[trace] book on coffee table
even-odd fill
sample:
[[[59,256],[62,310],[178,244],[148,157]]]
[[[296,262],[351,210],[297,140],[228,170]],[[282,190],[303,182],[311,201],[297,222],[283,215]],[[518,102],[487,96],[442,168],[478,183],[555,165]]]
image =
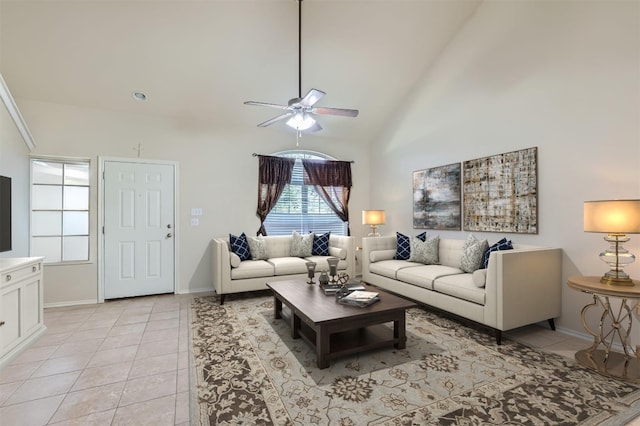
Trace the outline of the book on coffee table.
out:
[[[340,299],[339,298],[339,303],[347,305],[363,307],[368,306],[380,300],[378,292],[365,291],[361,290],[357,290]]]
[[[326,295],[334,295],[338,290],[342,288],[342,284],[326,284],[321,286],[323,290]],[[365,290],[365,287],[358,281],[348,282],[347,287],[348,291]]]

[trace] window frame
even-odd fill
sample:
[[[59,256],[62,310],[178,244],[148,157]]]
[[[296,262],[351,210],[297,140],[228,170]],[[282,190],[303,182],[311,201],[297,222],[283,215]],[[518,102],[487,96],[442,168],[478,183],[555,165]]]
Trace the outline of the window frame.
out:
[[[274,225],[273,220],[270,224],[269,217],[273,214],[289,214],[293,217],[313,217],[313,213],[309,213],[309,189],[315,193],[313,205],[318,204],[318,215],[327,214],[332,214],[340,223],[341,229],[339,233],[332,226],[330,231],[336,235],[348,235],[348,222],[343,222],[323,200],[317,193],[312,185],[305,185],[304,182],[297,183],[303,176],[304,170],[299,176],[292,176],[292,181],[288,183],[281,197],[267,216],[264,225],[268,235],[290,235],[293,229],[303,233],[312,232],[321,233],[328,232],[328,230],[320,231],[309,229],[309,221],[302,221],[302,226],[294,227],[285,231],[281,226],[277,231],[269,228]],[[290,150],[280,151],[270,155],[291,158],[296,158],[296,163],[294,166],[294,174],[296,167],[303,167],[300,160],[307,159],[336,160],[336,159],[326,154],[317,151],[303,150]],[[278,211],[278,206],[285,196],[286,192],[291,190],[294,185],[300,187],[301,212],[299,214],[291,213],[291,209],[287,212]],[[322,212],[323,207],[327,209],[327,212]],[[287,223],[282,220],[282,224]]]
[[[88,158],[47,156],[31,155],[29,159],[30,172],[29,177],[29,255],[32,256],[44,257],[45,255],[33,252],[34,248],[33,239],[40,237],[60,237],[60,244],[59,248],[60,260],[52,261],[47,261],[45,256],[43,264],[47,266],[58,266],[63,265],[86,264],[92,263],[92,214],[91,201],[92,193],[91,182],[93,177],[92,168],[92,161]],[[59,185],[61,189],[60,209],[34,209],[34,187],[38,186],[55,185],[59,184],[34,183],[34,163],[39,161],[52,164],[56,163],[62,165],[63,173],[61,177],[62,181]],[[87,233],[71,234],[65,235],[64,226],[64,222],[61,221],[59,234],[43,235],[34,235],[33,212],[48,212],[60,212],[61,220],[63,213],[86,212],[87,220]],[[86,237],[87,241],[86,254],[86,259],[63,260],[64,254],[64,236],[77,236]],[[87,205],[85,209],[71,208],[65,209],[64,201],[65,188],[86,188]],[[65,183],[65,167],[75,165],[86,166],[88,174],[86,184],[70,183]]]

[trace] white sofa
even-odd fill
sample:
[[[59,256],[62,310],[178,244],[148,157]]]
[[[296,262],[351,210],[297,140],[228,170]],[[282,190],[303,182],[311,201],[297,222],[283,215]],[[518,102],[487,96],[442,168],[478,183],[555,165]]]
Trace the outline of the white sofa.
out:
[[[307,279],[307,273],[306,262],[311,261],[316,262],[316,283],[321,270],[330,270],[327,261],[328,257],[339,257],[338,272],[348,274],[352,279],[355,274],[355,245],[354,238],[349,236],[341,236],[331,234],[329,240],[329,256],[311,256],[302,258],[290,256],[292,236],[270,236],[262,237],[266,240],[268,256],[267,260],[250,260],[240,261],[231,251],[228,237],[213,238],[212,243],[212,277],[214,289],[219,296],[222,305],[226,294],[267,289],[266,283],[285,280],[298,279]]]
[[[488,326],[495,330],[497,343],[501,344],[502,332],[529,324],[547,320],[551,328],[555,330],[554,319],[561,315],[562,257],[561,249],[515,245],[513,250],[495,251],[490,254],[488,268],[465,274],[459,267],[465,240],[439,239],[439,265],[426,265],[393,258],[397,242],[396,236],[363,238],[362,260],[363,281],[389,291]]]

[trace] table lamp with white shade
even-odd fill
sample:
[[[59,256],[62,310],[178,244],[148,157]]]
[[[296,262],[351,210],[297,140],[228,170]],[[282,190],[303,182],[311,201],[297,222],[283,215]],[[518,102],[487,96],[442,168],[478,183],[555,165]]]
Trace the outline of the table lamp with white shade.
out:
[[[385,224],[385,210],[362,210],[362,223],[371,226],[371,233],[368,234],[368,236],[378,237],[380,234],[377,233],[377,226]]]
[[[632,279],[623,270],[625,266],[635,261],[635,256],[621,245],[631,240],[626,234],[640,234],[640,200],[602,200],[598,201],[584,201],[584,232],[606,233],[607,235],[604,239],[611,244],[609,248],[600,254],[600,259],[609,265],[610,269],[601,279],[602,283],[614,285],[634,285]]]

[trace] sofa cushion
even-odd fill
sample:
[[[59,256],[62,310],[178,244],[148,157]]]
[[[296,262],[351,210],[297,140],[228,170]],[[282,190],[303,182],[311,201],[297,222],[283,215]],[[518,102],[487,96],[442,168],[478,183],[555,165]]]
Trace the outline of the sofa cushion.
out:
[[[314,234],[312,251],[312,255],[325,256],[329,256],[329,248],[330,232],[322,234],[318,235],[319,234]]]
[[[408,268],[404,268],[397,271],[397,279],[401,281],[431,290],[433,290],[433,281],[439,277],[449,275],[454,275],[463,273],[460,269],[452,267],[439,265],[424,265]]]
[[[232,268],[236,268],[240,265],[241,261],[238,255],[232,252],[230,252],[230,265]]]
[[[397,272],[404,268],[409,268],[416,267],[424,265],[418,263],[399,260],[389,260],[381,261],[374,263],[370,264],[370,271],[373,273],[395,279],[397,278]]]
[[[290,256],[295,257],[307,257],[312,255],[313,249],[314,233],[304,234],[299,234],[295,229],[292,233],[291,247]]]
[[[470,273],[482,267],[483,257],[485,252],[488,248],[488,242],[485,240],[478,240],[474,235],[470,234],[464,243],[462,255],[460,262],[460,268],[465,272]]]
[[[507,238],[503,238],[491,246],[485,251],[483,259],[483,268],[487,269],[488,265],[489,259],[491,252],[496,251],[505,250],[509,250],[513,249],[512,241],[505,239]]]
[[[251,260],[241,261],[239,266],[231,270],[231,280],[264,277],[269,277],[274,275],[274,269],[273,265],[263,260],[259,260],[255,261]]]
[[[468,273],[463,274],[451,275],[438,278],[433,282],[433,289],[438,292],[481,305],[485,305],[485,293],[484,289],[478,287],[473,283],[472,274]]]
[[[252,260],[265,260],[268,258],[268,254],[267,245],[265,239],[261,237],[256,237],[248,236],[247,240],[250,250]]]
[[[268,258],[285,257],[289,257],[291,250],[291,245],[292,235],[279,235],[277,236],[269,236],[265,239],[267,243],[268,253]]]
[[[389,249],[387,250],[379,250],[371,251],[369,255],[370,261],[370,262],[374,263],[380,261],[386,260],[390,260],[394,259],[396,253],[396,249]]]
[[[438,264],[439,262],[438,252],[439,248],[439,236],[430,237],[423,241],[417,237],[410,238],[410,243],[411,249],[409,261],[416,262],[428,265]]]
[[[411,247],[410,242],[410,237],[403,234],[399,232],[396,232],[397,241],[395,259],[398,260],[408,260],[410,256]]]
[[[307,259],[296,257],[281,257],[277,258],[271,258],[266,261],[273,265],[275,275],[287,275],[294,274],[307,273],[307,269],[306,265]]]
[[[244,232],[237,236],[229,234],[230,245],[232,252],[236,253],[239,257],[241,261],[249,260],[251,257],[249,246]]]

